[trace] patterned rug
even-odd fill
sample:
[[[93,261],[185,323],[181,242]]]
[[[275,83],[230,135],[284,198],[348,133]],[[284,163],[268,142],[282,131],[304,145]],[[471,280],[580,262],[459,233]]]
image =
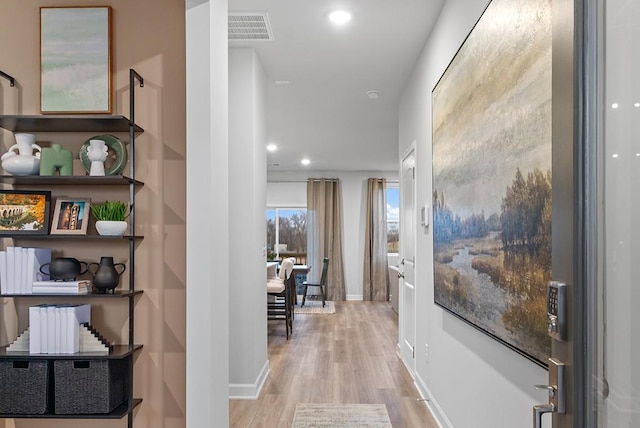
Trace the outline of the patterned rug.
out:
[[[382,404],[348,404],[344,405],[330,404],[311,404],[297,403],[293,421],[292,428],[392,428],[392,426],[387,412],[386,406]]]
[[[294,307],[294,314],[335,314],[335,305],[333,301],[325,301],[325,307],[322,306],[322,301],[320,300],[311,299],[307,298],[303,307],[300,306],[302,301],[302,297],[298,295],[298,303]]]

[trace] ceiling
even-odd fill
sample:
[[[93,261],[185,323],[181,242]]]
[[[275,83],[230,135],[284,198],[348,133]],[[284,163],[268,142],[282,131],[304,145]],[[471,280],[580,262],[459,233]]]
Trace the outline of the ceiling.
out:
[[[267,154],[269,172],[305,170],[394,171],[398,169],[398,105],[404,88],[421,53],[444,0],[229,0],[229,12],[267,12],[273,34],[273,41],[229,41],[229,47],[254,47],[267,77],[267,143],[276,143],[278,150]],[[328,20],[328,13],[335,9],[344,9],[352,13],[351,22],[339,27]],[[368,98],[367,91],[380,91],[377,99]],[[312,162],[304,167],[299,161],[305,157]],[[285,80],[288,84],[275,84]]]

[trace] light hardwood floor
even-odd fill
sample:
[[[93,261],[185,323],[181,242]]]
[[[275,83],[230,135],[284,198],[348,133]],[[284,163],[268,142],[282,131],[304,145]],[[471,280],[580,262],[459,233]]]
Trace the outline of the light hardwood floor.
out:
[[[291,427],[296,403],[385,404],[394,428],[436,428],[437,426],[425,404],[417,400],[420,396],[408,372],[397,354],[398,318],[389,303],[357,302],[336,302],[336,313],[331,315],[323,314],[299,314],[294,317],[292,338],[286,341],[284,322],[268,321],[268,356],[271,370],[257,400],[230,400],[230,426],[241,428],[280,428]]]

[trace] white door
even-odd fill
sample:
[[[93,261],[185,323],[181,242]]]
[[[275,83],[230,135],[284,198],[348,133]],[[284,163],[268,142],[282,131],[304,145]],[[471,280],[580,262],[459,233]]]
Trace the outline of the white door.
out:
[[[416,229],[415,192],[415,150],[411,149],[408,155],[403,159],[401,169],[401,183],[400,194],[401,198],[400,211],[400,270],[399,287],[400,291],[399,314],[399,344],[402,359],[412,372],[414,371],[415,355],[415,233]]]

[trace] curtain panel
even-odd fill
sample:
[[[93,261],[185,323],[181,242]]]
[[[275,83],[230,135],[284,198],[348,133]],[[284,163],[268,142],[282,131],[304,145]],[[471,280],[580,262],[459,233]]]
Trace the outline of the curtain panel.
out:
[[[307,264],[311,266],[310,281],[319,282],[322,268],[322,258],[329,257],[326,292],[328,300],[338,301],[345,300],[345,290],[342,245],[342,218],[341,187],[339,179],[308,179],[307,184]]]
[[[369,178],[367,189],[366,221],[365,228],[364,262],[363,285],[363,301],[389,301],[389,283],[387,249],[387,237],[386,188],[386,178]]]

